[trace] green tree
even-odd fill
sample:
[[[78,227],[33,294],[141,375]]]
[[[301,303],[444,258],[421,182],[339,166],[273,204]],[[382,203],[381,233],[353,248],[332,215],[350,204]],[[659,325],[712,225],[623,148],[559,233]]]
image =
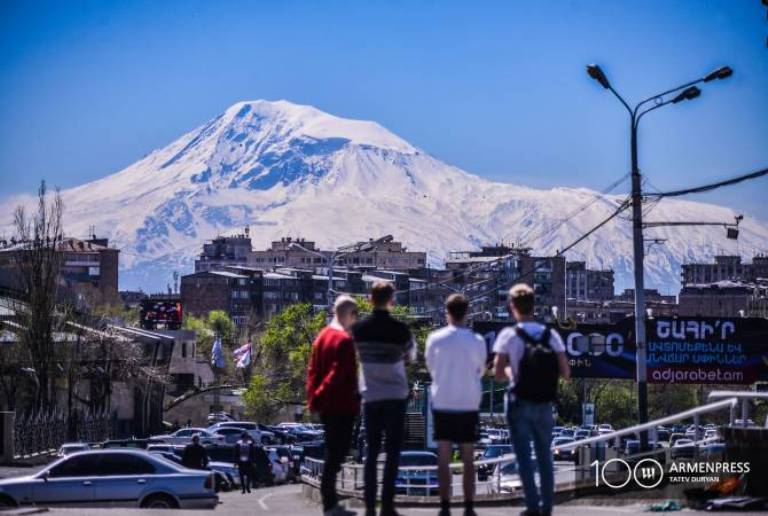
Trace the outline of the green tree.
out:
[[[303,405],[305,400],[305,387],[306,371],[313,340],[325,324],[326,316],[324,312],[315,313],[311,304],[301,303],[288,306],[268,321],[260,337],[254,360],[254,372],[244,398],[248,413],[259,421],[270,421],[287,405]]]

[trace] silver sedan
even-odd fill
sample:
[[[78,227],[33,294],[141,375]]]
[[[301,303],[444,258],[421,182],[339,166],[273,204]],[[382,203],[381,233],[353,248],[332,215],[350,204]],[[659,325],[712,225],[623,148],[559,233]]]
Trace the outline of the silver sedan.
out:
[[[17,507],[28,505],[57,506],[95,506],[104,507],[121,506],[151,508],[214,508],[218,503],[212,472],[186,469],[162,458],[137,450],[115,450],[82,451],[61,459],[34,475],[0,480],[0,506]]]

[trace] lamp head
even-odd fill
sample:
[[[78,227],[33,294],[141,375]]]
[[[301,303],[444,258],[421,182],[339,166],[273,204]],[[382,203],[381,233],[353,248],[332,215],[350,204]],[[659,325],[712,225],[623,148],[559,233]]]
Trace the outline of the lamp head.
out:
[[[685,100],[692,100],[700,96],[701,91],[697,86],[692,86],[685,89],[672,100],[672,103],[678,103]]]
[[[604,73],[598,65],[594,64],[589,64],[591,65],[587,65],[587,72],[591,78],[597,81],[606,89],[610,89],[610,84],[607,78]]]
[[[712,72],[711,72],[704,77],[704,82],[709,82],[713,80],[717,80],[724,79],[729,77],[733,74],[733,70],[729,66],[724,66]]]

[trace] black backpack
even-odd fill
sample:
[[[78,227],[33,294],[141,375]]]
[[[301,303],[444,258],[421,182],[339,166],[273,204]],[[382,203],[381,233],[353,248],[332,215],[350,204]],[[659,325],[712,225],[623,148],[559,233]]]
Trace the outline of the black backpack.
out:
[[[525,342],[525,349],[518,368],[518,374],[512,392],[519,398],[535,402],[553,402],[556,398],[559,372],[557,355],[551,347],[550,342],[551,329],[546,327],[539,339],[534,339],[520,326],[515,326],[515,334]]]

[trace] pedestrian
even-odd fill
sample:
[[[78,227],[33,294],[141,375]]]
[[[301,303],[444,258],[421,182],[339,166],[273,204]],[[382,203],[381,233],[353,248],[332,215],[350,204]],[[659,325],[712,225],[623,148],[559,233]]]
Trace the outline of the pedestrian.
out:
[[[243,431],[240,439],[235,443],[234,450],[234,462],[237,466],[240,479],[242,494],[250,493],[253,480],[253,464],[254,458],[253,439],[248,431]]]
[[[384,436],[386,458],[382,483],[381,506],[381,516],[397,515],[394,505],[395,487],[403,438],[406,406],[410,391],[405,366],[406,362],[415,359],[415,344],[407,325],[395,319],[390,312],[394,303],[394,289],[390,283],[378,280],[371,289],[370,300],[373,308],[372,313],[353,326],[352,331],[360,363],[359,386],[363,404],[363,414],[368,444],[364,470],[366,516],[374,516],[377,491],[377,460]]]
[[[522,514],[547,516],[552,513],[554,493],[553,457],[550,449],[553,421],[553,403],[556,399],[558,378],[570,378],[570,369],[562,339],[557,332],[533,320],[534,308],[534,292],[528,285],[520,284],[511,288],[509,294],[509,305],[516,324],[501,331],[495,341],[493,350],[496,354],[494,367],[496,379],[500,381],[510,381],[507,396],[507,416],[512,442],[518,463],[520,477],[522,482],[526,509]],[[540,480],[540,490],[536,486],[532,461],[531,440],[536,456]]]
[[[206,450],[200,443],[200,438],[199,434],[194,434],[191,439],[191,443],[186,446],[185,447],[182,454],[182,462],[185,467],[192,469],[206,469],[209,462],[209,458]]]
[[[357,514],[339,506],[336,488],[336,479],[342,463],[350,449],[355,421],[360,411],[360,400],[357,383],[357,360],[353,341],[348,331],[357,319],[358,311],[356,302],[351,296],[343,295],[336,298],[333,308],[333,318],[329,325],[322,329],[313,343],[307,375],[307,397],[309,409],[314,413],[318,414],[324,426],[325,456],[320,489],[324,514],[330,516],[340,516]]]
[[[458,444],[463,469],[464,516],[475,516],[473,502],[475,491],[474,444],[478,436],[480,402],[482,398],[482,377],[486,369],[487,351],[484,339],[464,325],[469,306],[467,299],[462,294],[452,294],[446,301],[445,306],[448,325],[431,333],[427,338],[425,355],[427,367],[432,379],[430,391],[434,425],[434,436],[438,450],[438,476],[440,503],[440,516],[449,516],[452,476],[450,465],[454,444]]]

